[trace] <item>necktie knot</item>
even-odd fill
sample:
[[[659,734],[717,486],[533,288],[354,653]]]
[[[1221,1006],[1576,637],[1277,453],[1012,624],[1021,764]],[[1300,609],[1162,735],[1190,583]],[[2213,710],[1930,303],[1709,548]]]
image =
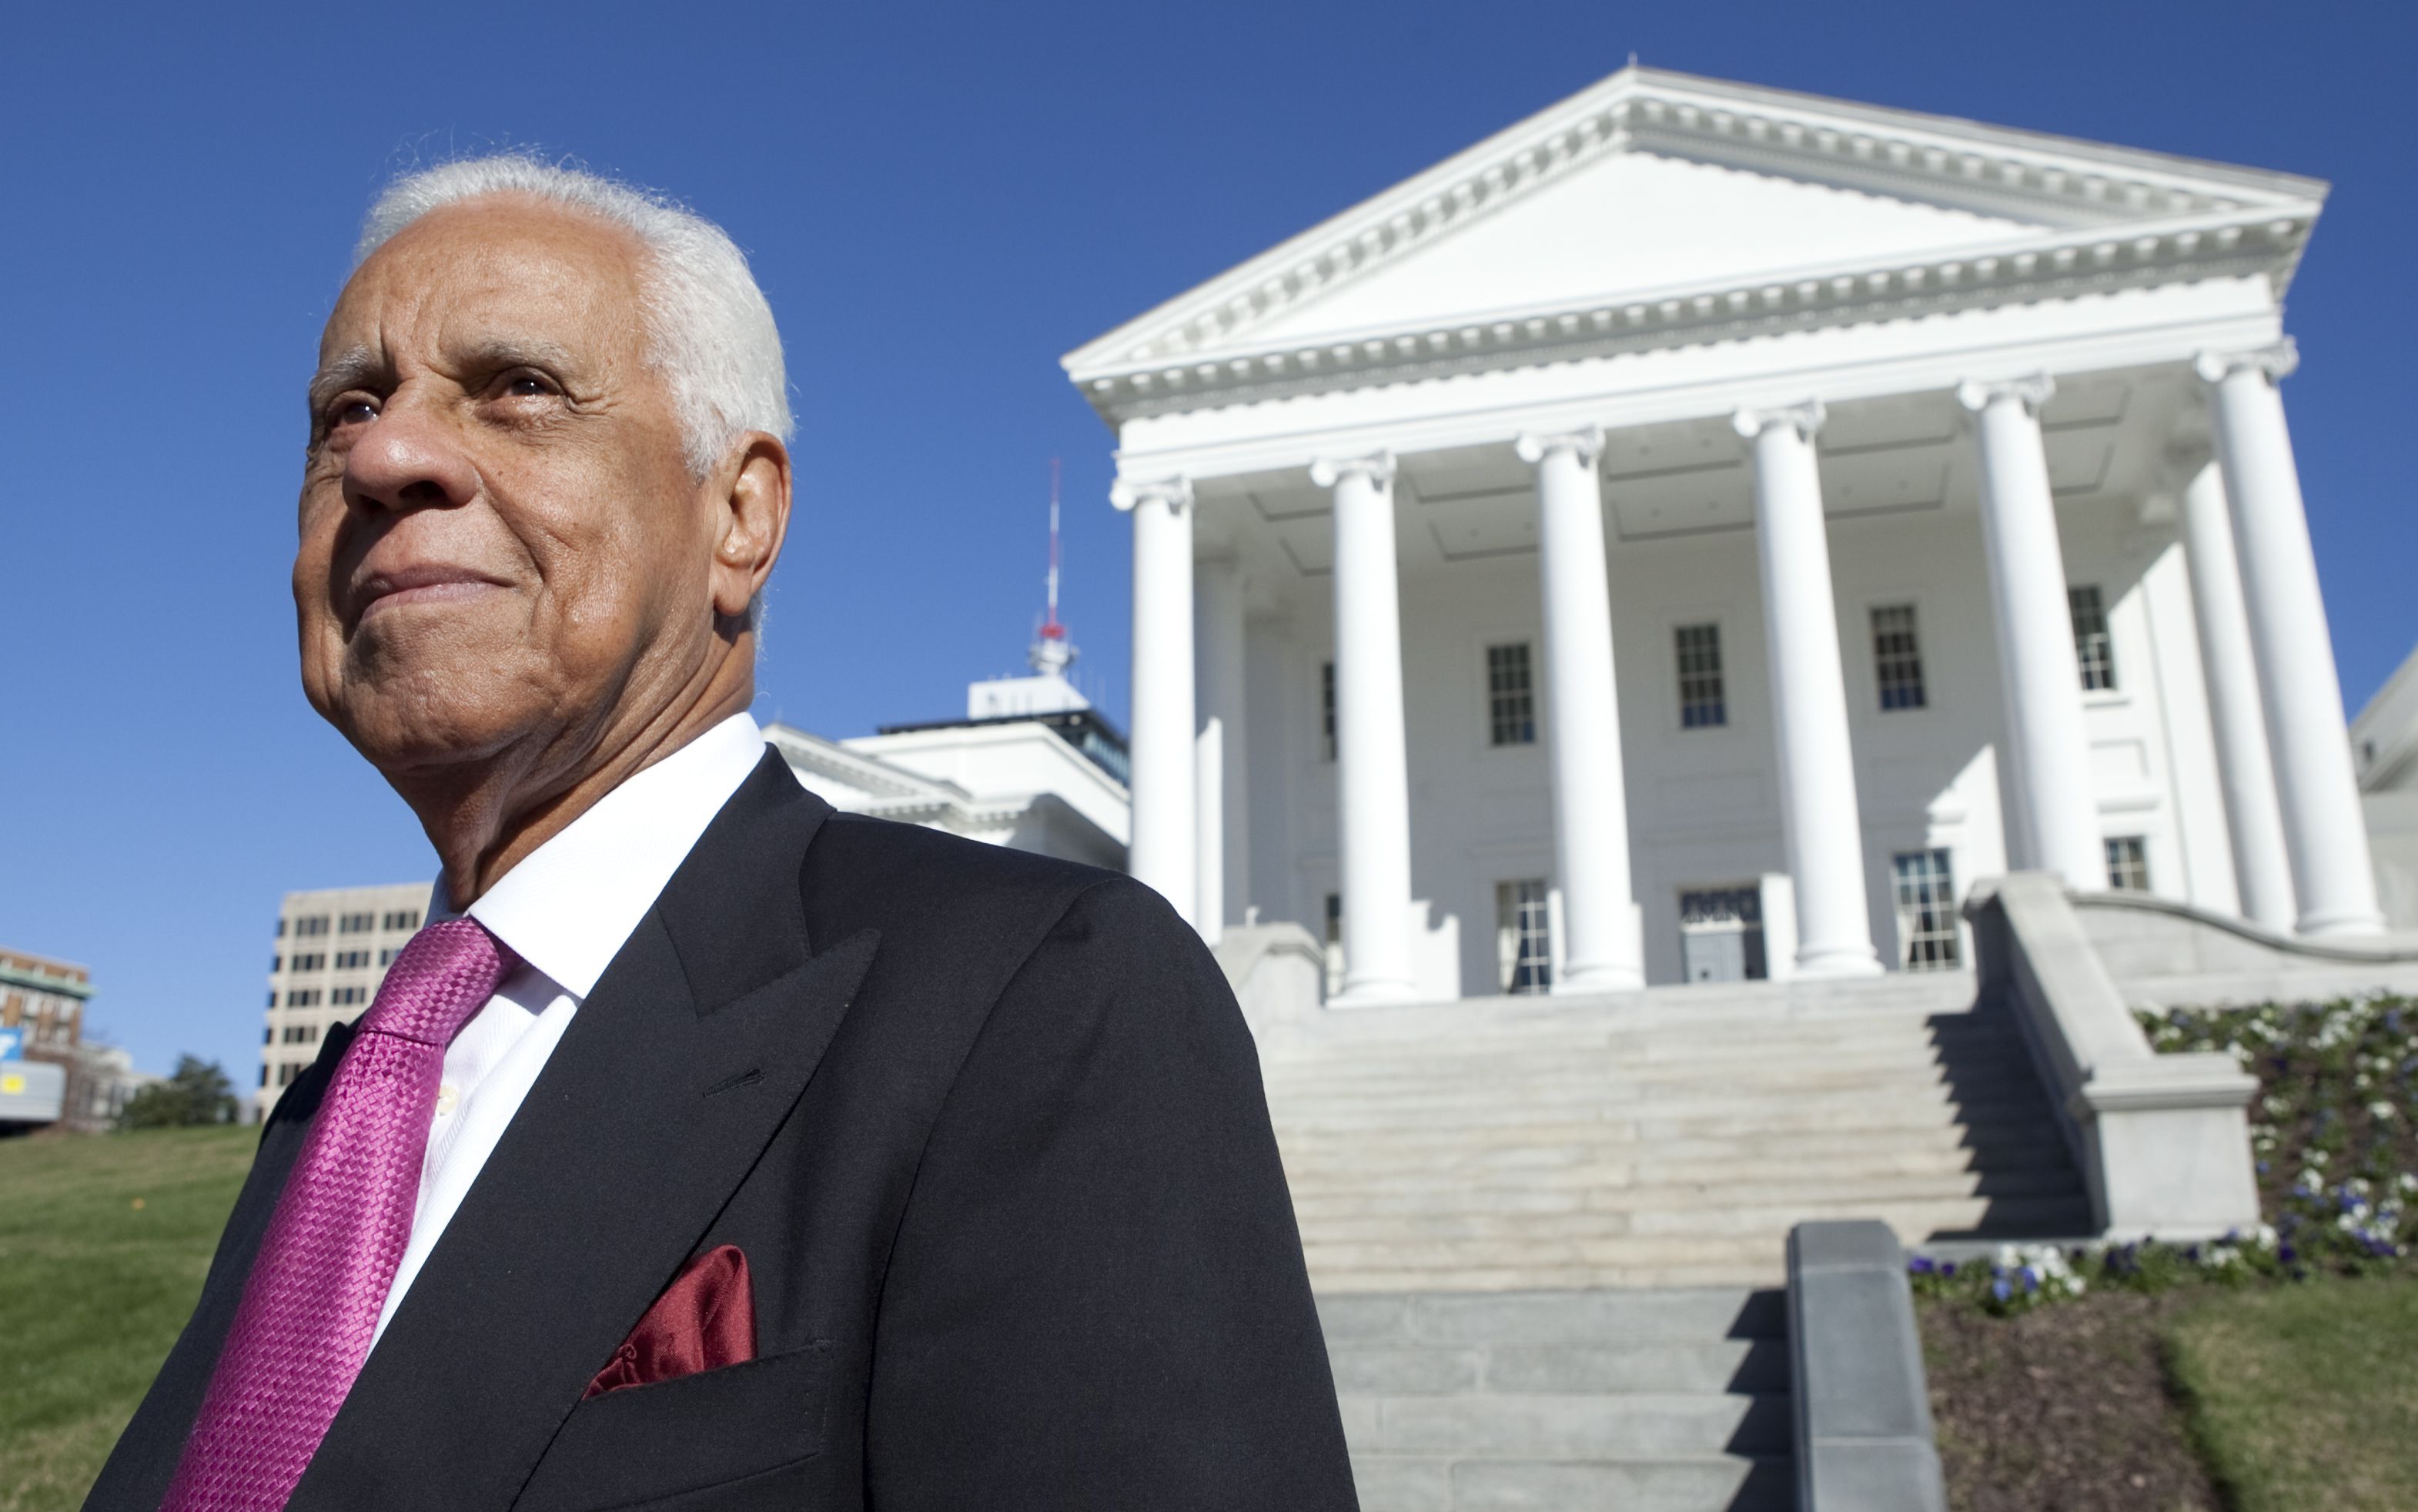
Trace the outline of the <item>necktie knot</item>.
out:
[[[442,1048],[482,1007],[517,961],[513,953],[475,919],[464,916],[428,924],[407,941],[390,969],[372,1008],[360,1024],[360,1032],[382,1034]]]

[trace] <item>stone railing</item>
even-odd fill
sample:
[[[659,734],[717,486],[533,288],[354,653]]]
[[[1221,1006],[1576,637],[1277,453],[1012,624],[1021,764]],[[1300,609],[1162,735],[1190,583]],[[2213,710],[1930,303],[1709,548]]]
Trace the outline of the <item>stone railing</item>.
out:
[[[1975,933],[1981,992],[2007,1004],[2028,1045],[2089,1190],[2097,1228],[2109,1238],[2210,1238],[2256,1227],[2260,1218],[2244,1109],[2257,1083],[2223,1053],[2158,1054],[2151,1048],[2058,878],[2043,873],[2020,873],[1979,884],[1965,909]]]
[[[1798,1507],[1805,1512],[1945,1512],[1946,1501],[1905,1259],[1892,1230],[1879,1220],[1799,1223],[1789,1234],[1787,1251],[1787,1291]]]

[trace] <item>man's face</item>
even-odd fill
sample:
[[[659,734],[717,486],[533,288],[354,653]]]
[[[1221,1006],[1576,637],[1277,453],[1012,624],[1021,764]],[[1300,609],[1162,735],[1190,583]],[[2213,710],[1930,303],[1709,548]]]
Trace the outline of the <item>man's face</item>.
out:
[[[437,209],[395,236],[353,274],[323,335],[294,572],[303,683],[310,701],[390,777],[491,756],[514,746],[583,747],[598,739],[618,710],[694,678],[712,641],[711,567],[717,529],[710,491],[690,478],[668,388],[649,361],[640,307],[643,249],[628,233],[590,217],[528,200],[491,196]]]

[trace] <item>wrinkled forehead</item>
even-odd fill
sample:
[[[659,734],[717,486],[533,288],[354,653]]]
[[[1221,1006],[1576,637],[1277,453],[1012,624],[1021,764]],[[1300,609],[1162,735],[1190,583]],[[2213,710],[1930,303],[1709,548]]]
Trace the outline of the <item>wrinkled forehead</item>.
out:
[[[385,361],[442,360],[450,349],[488,345],[499,339],[549,345],[599,362],[643,357],[641,283],[647,252],[635,234],[590,213],[519,195],[495,194],[444,206],[411,222],[366,258],[347,282],[322,335],[322,362],[346,353],[372,352]]]

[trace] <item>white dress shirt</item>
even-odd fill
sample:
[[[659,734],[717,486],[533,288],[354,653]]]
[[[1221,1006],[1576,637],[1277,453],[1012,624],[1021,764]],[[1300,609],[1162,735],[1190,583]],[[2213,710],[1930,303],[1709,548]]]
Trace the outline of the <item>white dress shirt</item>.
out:
[[[519,957],[520,964],[447,1046],[409,1239],[378,1320],[373,1349],[582,1003],[710,823],[761,760],[767,745],[751,716],[742,712],[719,723],[670,756],[631,776],[511,869],[466,910]],[[441,878],[433,893],[429,923],[452,917]]]

